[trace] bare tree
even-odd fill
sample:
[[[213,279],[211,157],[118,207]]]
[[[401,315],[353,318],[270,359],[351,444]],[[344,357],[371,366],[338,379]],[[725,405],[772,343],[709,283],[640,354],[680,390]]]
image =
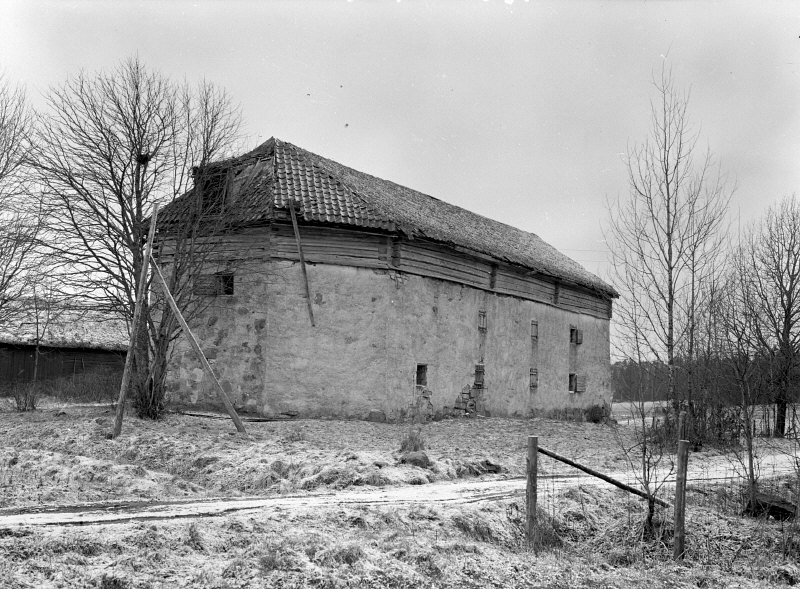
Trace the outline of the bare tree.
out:
[[[32,114],[27,104],[25,91],[20,87],[11,85],[0,73],[0,325],[11,320],[20,311],[19,301],[25,294],[27,273],[32,264],[39,227],[39,215],[35,206],[31,206],[30,185],[26,172],[26,162],[30,147],[30,136],[33,126]]]
[[[627,150],[629,194],[608,204],[610,221],[605,233],[612,254],[613,282],[622,290],[622,297],[616,308],[618,317],[626,318],[620,331],[622,342],[636,340],[643,348],[645,358],[663,362],[667,371],[668,397],[678,405],[687,398],[687,390],[676,391],[676,359],[682,352],[692,361],[698,350],[699,311],[704,305],[705,285],[716,271],[714,260],[731,194],[709,149],[701,152],[698,146],[698,133],[692,128],[688,114],[688,95],[677,90],[669,71],[665,68],[655,80],[656,98],[651,104],[651,128],[646,141]],[[635,313],[627,311],[635,307]]]
[[[774,430],[776,436],[783,436],[786,431],[787,407],[794,398],[797,389],[798,369],[800,365],[800,202],[793,196],[782,200],[779,205],[770,207],[762,219],[749,232],[745,253],[747,266],[741,277],[752,294],[752,303],[757,311],[758,321],[755,326],[755,332],[763,352],[769,359],[770,378],[776,410]]]
[[[89,74],[82,72],[46,93],[47,108],[37,134],[35,161],[47,205],[54,213],[49,230],[59,238],[52,248],[73,288],[79,289],[84,298],[100,302],[132,321],[148,225],[147,217],[154,203],[166,204],[192,188],[192,170],[228,153],[238,139],[240,116],[227,94],[205,80],[196,86],[180,84],[146,68],[137,58],[127,59],[112,71]],[[147,329],[141,329],[135,348],[133,399],[148,399],[152,389],[151,346]],[[142,316],[150,317],[146,307]],[[149,304],[146,296],[141,304]]]
[[[729,401],[738,409],[739,431],[745,442],[743,465],[747,474],[750,506],[756,506],[757,480],[757,458],[754,440],[754,418],[758,404],[763,398],[764,385],[763,381],[762,350],[759,337],[760,313],[757,293],[750,278],[751,269],[748,249],[741,243],[730,257],[729,269],[713,306],[713,313],[718,319],[717,341],[715,346],[719,351],[720,367],[719,378],[739,394]]]

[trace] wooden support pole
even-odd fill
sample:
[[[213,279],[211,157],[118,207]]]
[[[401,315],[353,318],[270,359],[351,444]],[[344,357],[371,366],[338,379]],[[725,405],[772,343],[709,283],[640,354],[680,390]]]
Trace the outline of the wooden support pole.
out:
[[[688,456],[689,441],[685,440],[679,440],[678,446],[675,505],[674,508],[674,548],[673,555],[675,559],[683,559],[685,552],[685,500]]]
[[[294,204],[293,201],[290,205],[290,211],[292,223],[298,250],[303,277],[304,281],[309,319],[310,317],[311,326],[314,327],[315,323],[313,312],[312,303],[310,296],[310,292],[307,272],[298,225],[294,208]]]
[[[246,435],[247,433],[243,424],[227,394],[222,387],[214,374],[212,369],[178,307],[171,294],[165,280],[157,263],[153,259],[153,265],[154,273],[168,303],[202,366],[205,373],[213,383],[218,395],[239,432]]]
[[[538,460],[538,436],[528,436],[527,457],[527,477],[526,500],[526,529],[528,545],[531,547],[535,546],[537,527],[537,482]]]
[[[117,404],[114,425],[112,432],[112,439],[117,438],[121,433],[126,395],[130,385],[132,364],[137,340],[139,327],[141,321],[142,303],[146,287],[148,266],[151,256],[158,211],[158,207],[156,203],[151,216],[150,225],[142,263],[137,291],[130,337]]]
[[[607,482],[630,493],[634,494],[643,498],[648,499],[647,494],[642,491],[597,471],[566,458],[542,447],[538,447],[538,452],[574,467],[584,472]],[[670,505],[661,499],[655,498],[654,502],[664,507],[670,507]]]

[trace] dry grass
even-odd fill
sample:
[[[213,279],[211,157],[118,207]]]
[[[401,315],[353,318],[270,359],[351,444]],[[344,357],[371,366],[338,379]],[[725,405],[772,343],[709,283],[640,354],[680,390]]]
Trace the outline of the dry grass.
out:
[[[10,407],[0,415],[0,507],[117,499],[154,499],[303,492],[324,489],[340,489],[350,486],[416,484],[478,476],[501,478],[523,476],[527,434],[536,432],[541,444],[598,468],[612,471],[624,466],[624,457],[614,450],[613,432],[609,426],[551,421],[498,419],[448,420],[409,429],[407,425],[383,424],[353,421],[299,421],[248,423],[249,439],[238,437],[229,421],[170,414],[158,423],[127,416],[120,439],[106,440],[114,419],[110,408],[56,404],[45,398],[40,410],[20,415]],[[407,448],[424,447],[433,464],[429,470],[400,463],[403,440]],[[503,467],[500,475],[484,474],[486,459]],[[539,464],[543,473],[553,472],[560,467],[544,458]]]
[[[525,506],[518,500],[465,505],[434,505],[397,508],[369,506],[322,509],[301,507],[291,512],[269,512],[196,520],[188,525],[183,521],[37,530],[23,535],[0,535],[0,575],[10,587],[57,586],[52,580],[58,578],[62,586],[100,586],[120,580],[128,587],[558,587],[776,587],[796,580],[796,553],[785,557],[775,548],[783,535],[777,522],[745,520],[703,508],[693,509],[686,564],[672,562],[668,536],[663,542],[643,541],[640,535],[642,505],[620,491],[595,489],[570,489],[539,515],[549,537],[534,554],[527,546],[521,517]]]
[[[0,530],[0,576],[4,587],[92,586],[97,587],[426,587],[770,587],[799,582],[800,534],[786,523],[740,517],[741,493],[732,483],[690,490],[686,565],[671,560],[672,514],[660,509],[655,537],[643,534],[643,503],[617,489],[590,487],[548,489],[543,481],[535,554],[526,542],[522,500],[492,500],[462,505],[430,503],[406,506],[344,506],[324,508],[309,506],[216,518],[79,527]],[[172,415],[157,423],[127,418],[122,438],[106,440],[113,415],[102,407],[56,407],[44,403],[45,409],[25,414],[0,411],[0,502],[8,506],[109,499],[151,499],[332,490],[353,486],[423,483],[481,474],[468,468],[486,459],[503,466],[504,475],[482,475],[494,478],[523,474],[527,435],[536,433],[542,445],[601,470],[619,470],[625,463],[610,426],[537,420],[480,419],[444,421],[409,430],[407,425],[322,421],[249,423],[250,439],[239,438],[227,421]],[[429,470],[400,464],[399,443],[410,433],[418,432],[434,465]],[[712,464],[728,458],[717,453],[702,453],[692,457]],[[545,474],[561,468],[543,457],[539,465]]]

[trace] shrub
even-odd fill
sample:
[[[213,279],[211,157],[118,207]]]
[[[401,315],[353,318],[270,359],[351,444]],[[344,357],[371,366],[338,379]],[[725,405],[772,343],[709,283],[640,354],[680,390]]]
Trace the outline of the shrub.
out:
[[[413,452],[425,450],[425,443],[421,428],[411,428],[406,435],[401,441],[400,452]]]
[[[12,390],[12,394],[15,400],[17,411],[22,412],[33,411],[36,407],[36,402],[38,395],[38,388],[36,383],[14,383]]]

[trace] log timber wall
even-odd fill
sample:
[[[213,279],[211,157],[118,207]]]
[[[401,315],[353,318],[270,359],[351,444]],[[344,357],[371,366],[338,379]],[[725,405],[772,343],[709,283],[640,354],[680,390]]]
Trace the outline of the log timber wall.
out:
[[[234,295],[217,295],[193,325],[207,355],[236,404],[267,415],[286,413],[308,416],[364,416],[371,411],[383,411],[389,418],[402,416],[417,399],[417,365],[425,365],[433,407],[452,407],[462,389],[475,383],[479,369],[484,381],[479,403],[492,415],[525,415],[536,409],[585,407],[610,401],[609,330],[610,298],[470,252],[427,241],[326,226],[301,225],[300,230],[316,324],[310,327],[297,246],[290,224],[275,223],[237,233],[215,252],[218,262],[215,269],[226,268],[234,273]],[[171,363],[169,386],[176,401],[195,404],[214,402],[211,389],[187,347],[180,343]],[[580,382],[580,392],[570,392],[570,373]],[[571,329],[581,331],[581,344],[570,340]]]

